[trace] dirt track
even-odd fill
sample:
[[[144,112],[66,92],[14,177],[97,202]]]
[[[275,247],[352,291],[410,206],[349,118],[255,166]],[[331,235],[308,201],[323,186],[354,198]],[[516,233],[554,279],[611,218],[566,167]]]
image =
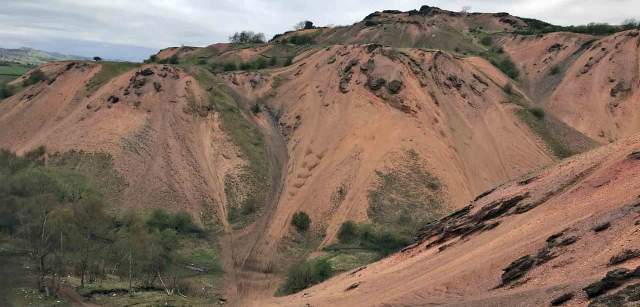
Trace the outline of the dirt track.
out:
[[[230,297],[230,305],[235,306],[242,306],[244,301],[271,297],[277,286],[279,280],[271,271],[275,255],[275,246],[269,241],[264,236],[278,204],[284,181],[284,169],[287,164],[288,155],[285,142],[275,125],[272,118],[263,112],[254,117],[249,110],[250,103],[243,97],[234,92],[233,97],[240,105],[244,117],[257,126],[263,135],[267,150],[271,186],[264,205],[257,220],[246,228],[235,231],[225,222],[225,236],[221,241],[222,250],[226,255],[223,263],[226,273],[232,275],[228,277],[227,292]]]

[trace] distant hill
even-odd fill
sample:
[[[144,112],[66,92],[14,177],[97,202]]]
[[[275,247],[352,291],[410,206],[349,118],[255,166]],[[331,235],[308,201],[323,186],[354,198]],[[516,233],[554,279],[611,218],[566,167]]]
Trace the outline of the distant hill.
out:
[[[0,48],[0,62],[10,62],[28,65],[40,65],[50,61],[73,60],[84,60],[89,59],[84,57],[71,55],[67,55],[53,52],[49,52],[26,47],[15,49],[10,49]]]

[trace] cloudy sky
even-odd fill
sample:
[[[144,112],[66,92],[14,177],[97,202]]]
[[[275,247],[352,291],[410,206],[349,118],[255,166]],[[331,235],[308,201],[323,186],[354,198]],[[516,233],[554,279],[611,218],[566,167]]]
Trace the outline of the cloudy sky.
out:
[[[552,23],[564,25],[598,22],[619,23],[628,18],[640,18],[640,0],[425,0],[327,0],[313,1],[291,0],[0,0],[0,47],[11,48],[26,46],[45,50],[85,56],[97,55],[112,59],[140,60],[164,47],[184,45],[202,46],[217,42],[224,42],[231,33],[241,30],[252,30],[264,33],[269,38],[276,34],[290,29],[299,20],[309,19],[320,25],[348,25],[360,20],[373,11],[387,9],[411,10],[425,4],[455,11],[467,6],[473,11],[486,12],[506,11],[518,16],[538,18]]]

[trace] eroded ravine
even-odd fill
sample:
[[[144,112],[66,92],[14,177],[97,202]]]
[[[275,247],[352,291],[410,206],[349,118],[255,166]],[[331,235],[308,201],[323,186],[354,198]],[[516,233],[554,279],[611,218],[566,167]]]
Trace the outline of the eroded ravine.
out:
[[[273,273],[273,263],[276,257],[275,250],[266,240],[265,235],[277,207],[284,182],[284,176],[288,158],[286,144],[274,121],[270,116],[263,112],[253,116],[249,110],[250,102],[239,94],[231,91],[233,98],[239,105],[244,117],[258,128],[264,138],[269,166],[270,189],[260,213],[255,222],[243,229],[233,230],[228,224],[225,230],[225,240],[222,244],[223,249],[229,249],[226,253],[230,253],[233,266],[224,268],[234,271],[229,273],[233,275],[228,280],[235,284],[226,286],[232,288],[231,292],[235,296],[230,298],[229,303],[234,306],[241,306],[247,301],[272,296],[279,280]]]

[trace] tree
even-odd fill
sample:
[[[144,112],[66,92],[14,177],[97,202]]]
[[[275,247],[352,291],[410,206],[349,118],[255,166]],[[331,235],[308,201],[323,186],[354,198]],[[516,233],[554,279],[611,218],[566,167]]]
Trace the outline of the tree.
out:
[[[304,20],[306,21],[301,21],[297,23],[294,27],[294,30],[300,30],[313,29],[315,28],[313,23],[312,21]]]
[[[311,221],[309,217],[305,212],[299,211],[294,214],[291,222],[294,227],[300,232],[306,232],[309,228]]]
[[[97,62],[102,61],[102,58],[97,56],[96,56],[92,58],[94,59],[93,60]]]
[[[241,32],[237,32],[233,35],[229,37],[229,41],[233,44],[256,43],[260,44],[265,43],[265,37],[263,33],[256,33],[252,31],[243,31]]]

